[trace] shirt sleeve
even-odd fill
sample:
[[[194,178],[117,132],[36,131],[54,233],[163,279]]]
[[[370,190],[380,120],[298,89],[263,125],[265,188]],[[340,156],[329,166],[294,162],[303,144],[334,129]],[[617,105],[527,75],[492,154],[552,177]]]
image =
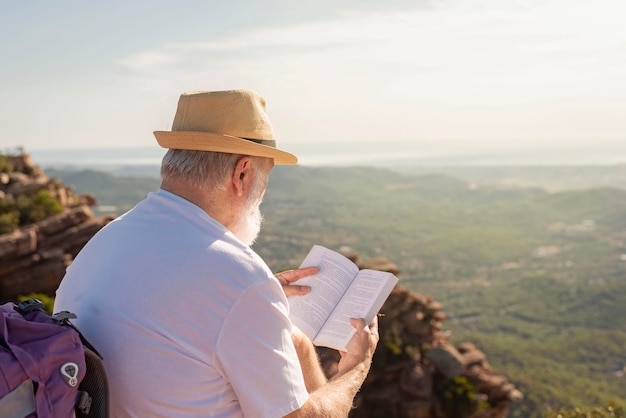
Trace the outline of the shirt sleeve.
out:
[[[279,284],[271,280],[267,280],[248,289],[233,306],[224,323],[218,339],[216,353],[223,372],[233,388],[245,417],[273,418],[280,417],[300,408],[308,398],[302,371],[291,336],[291,323],[288,317],[287,301]]]

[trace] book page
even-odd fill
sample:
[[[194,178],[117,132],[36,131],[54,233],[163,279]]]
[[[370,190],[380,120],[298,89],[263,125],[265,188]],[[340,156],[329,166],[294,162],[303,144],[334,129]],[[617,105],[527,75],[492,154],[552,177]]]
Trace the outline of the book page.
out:
[[[290,308],[290,320],[313,340],[316,336],[358,272],[358,267],[343,255],[323,247],[315,245],[301,264],[300,268],[315,266],[319,268],[319,273],[299,280],[296,284],[310,286],[311,290],[308,294],[301,296],[292,296],[288,297]]]
[[[336,308],[324,325],[315,342],[319,345],[323,345],[343,351],[355,331],[348,318],[364,318],[369,324],[379,310],[398,281],[398,278],[391,273],[372,270],[361,270],[350,287],[346,292]]]

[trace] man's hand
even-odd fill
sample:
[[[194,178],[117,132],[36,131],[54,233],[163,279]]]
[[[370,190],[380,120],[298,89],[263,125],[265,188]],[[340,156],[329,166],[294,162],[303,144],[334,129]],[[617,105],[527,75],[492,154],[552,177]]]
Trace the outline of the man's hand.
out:
[[[364,319],[350,319],[352,325],[357,330],[349,342],[345,352],[341,352],[341,359],[338,366],[338,373],[328,383],[323,376],[318,380],[308,379],[305,372],[305,384],[310,392],[309,398],[301,407],[282,418],[306,418],[322,416],[330,418],[344,418],[348,416],[352,408],[354,397],[363,383],[370,368],[373,355],[379,339],[377,316],[371,323],[367,326]],[[301,343],[305,341],[298,331],[291,336]],[[318,362],[317,357],[312,357],[312,361],[302,363],[311,365]],[[315,368],[320,376],[324,375],[318,363]],[[309,341],[310,352],[315,353],[315,349]],[[309,387],[315,390],[310,391]]]
[[[356,330],[356,332],[347,344],[346,351],[340,351],[341,357],[338,366],[338,373],[341,374],[353,368],[359,363],[364,362],[368,369],[370,364],[379,339],[378,328],[378,318],[375,316],[371,323],[367,326],[364,319],[350,319],[351,324]]]
[[[318,267],[306,267],[308,268],[290,270],[276,274],[275,276],[282,286],[286,296],[301,295],[307,294],[310,290],[309,286],[294,285],[293,283],[300,279],[318,273]]]

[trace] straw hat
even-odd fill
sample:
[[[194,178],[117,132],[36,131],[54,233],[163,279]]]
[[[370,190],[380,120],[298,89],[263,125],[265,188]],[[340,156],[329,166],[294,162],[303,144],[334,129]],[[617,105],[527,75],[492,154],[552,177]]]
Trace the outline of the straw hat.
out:
[[[273,158],[275,164],[297,164],[297,157],[290,153],[277,149],[275,139],[269,119],[265,111],[265,100],[256,93],[248,90],[230,90],[211,92],[186,92],[181,95],[171,131],[155,131],[154,134],[160,146],[166,148],[220,152]]]

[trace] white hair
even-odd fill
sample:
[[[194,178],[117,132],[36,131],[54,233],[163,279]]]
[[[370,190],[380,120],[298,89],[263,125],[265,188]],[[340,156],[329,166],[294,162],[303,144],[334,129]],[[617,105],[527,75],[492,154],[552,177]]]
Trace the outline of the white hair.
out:
[[[169,149],[163,158],[161,166],[161,176],[163,180],[172,179],[185,182],[201,190],[218,189],[223,189],[229,176],[237,163],[245,155],[205,151],[173,149]],[[259,180],[261,175],[268,175],[270,166],[270,158],[250,156],[253,163],[261,169],[255,170],[255,180]]]

